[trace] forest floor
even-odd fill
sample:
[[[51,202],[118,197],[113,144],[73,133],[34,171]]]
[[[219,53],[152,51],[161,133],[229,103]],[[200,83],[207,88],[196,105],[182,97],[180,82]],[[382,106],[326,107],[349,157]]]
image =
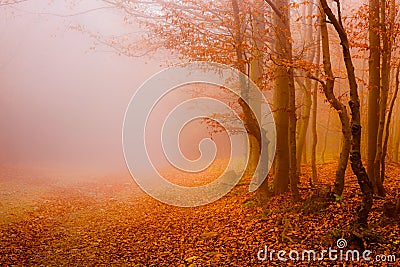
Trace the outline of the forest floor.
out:
[[[386,218],[382,213],[384,200],[375,200],[369,223],[369,238],[366,244],[352,245],[349,234],[357,206],[361,200],[356,179],[348,170],[346,177],[346,186],[343,198],[326,207],[315,202],[303,201],[294,204],[289,195],[276,196],[268,199],[261,206],[253,193],[247,193],[247,186],[237,186],[228,195],[209,205],[193,208],[179,208],[160,203],[144,193],[134,184],[129,175],[86,181],[65,183],[63,179],[30,175],[4,167],[0,172],[0,265],[5,266],[164,266],[364,266],[400,266],[400,233],[399,220]],[[302,250],[314,250],[319,253],[330,248],[337,249],[338,238],[343,238],[350,242],[342,249],[346,254],[346,249],[371,250],[370,261],[332,260],[325,254],[323,260],[301,260]],[[388,190],[388,199],[398,195],[400,186],[400,166],[388,165],[385,185]],[[318,167],[319,176],[322,184],[332,184],[336,164],[325,164]],[[305,167],[301,179],[303,200],[314,191],[308,189],[309,167]],[[276,250],[271,259],[259,260],[258,254],[262,259],[266,246],[269,252]],[[300,252],[300,260],[294,261],[289,259],[290,250]],[[285,261],[279,261],[277,254],[278,250],[286,250]],[[376,261],[376,256],[386,256],[386,262]],[[394,260],[390,255],[396,255],[396,262],[388,262]]]

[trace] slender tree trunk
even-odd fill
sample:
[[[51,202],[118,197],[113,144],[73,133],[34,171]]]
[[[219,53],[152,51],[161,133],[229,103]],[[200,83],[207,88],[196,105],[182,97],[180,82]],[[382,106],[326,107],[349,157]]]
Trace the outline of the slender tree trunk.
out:
[[[387,28],[386,22],[386,0],[381,0],[381,28],[383,48],[382,54],[381,77],[382,81],[380,91],[379,114],[379,125],[378,129],[376,154],[374,164],[374,178],[373,182],[374,192],[380,196],[385,196],[385,190],[381,178],[381,164],[383,145],[383,137],[385,129],[386,113],[388,94],[390,82],[390,69],[391,47],[392,47],[389,36],[390,32]],[[393,23],[390,20],[389,23]]]
[[[312,178],[313,184],[319,183],[318,182],[318,177],[316,165],[316,149],[318,140],[317,131],[317,117],[318,95],[318,84],[316,81],[314,85],[313,95],[312,118],[312,147],[311,156],[312,174]],[[320,64],[321,49],[320,44],[320,33],[318,33],[317,36],[317,44],[316,61],[316,65]]]
[[[254,13],[253,11],[252,22],[252,58],[250,61],[250,77],[254,83],[256,83],[261,89],[260,84],[263,79],[263,55],[261,51],[264,44],[262,40],[265,30],[265,24],[264,13],[262,12],[264,8],[264,0],[255,0]],[[261,114],[261,105],[260,100],[250,95],[250,102],[254,108],[253,108],[257,114]]]
[[[389,132],[391,120],[393,112],[394,105],[396,100],[399,88],[399,72],[400,68],[398,65],[396,73],[395,91],[394,91],[390,105],[385,128],[386,128],[386,133],[385,137],[382,151],[381,168],[380,179],[383,184],[385,177],[385,160],[387,153],[389,136]]]
[[[289,142],[290,146],[289,150],[290,154],[290,178],[291,190],[293,199],[297,201],[300,197],[298,189],[298,185],[299,181],[298,178],[296,154],[296,128],[297,124],[296,109],[295,99],[296,97],[294,79],[294,73],[292,65],[292,49],[291,42],[288,38],[289,54],[289,58],[290,56],[289,63],[290,64],[289,71]],[[287,29],[290,34],[290,23],[288,20],[287,25]],[[289,16],[289,11],[287,15]]]
[[[304,155],[306,139],[309,121],[310,119],[310,115],[312,102],[311,95],[311,84],[309,79],[307,79],[305,84],[300,81],[298,83],[303,90],[304,102],[304,107],[303,111],[299,125],[299,128],[297,142],[297,173],[300,174],[300,168],[302,160],[302,158]]]
[[[252,58],[250,62],[250,79],[254,81],[259,87],[263,77],[263,55],[261,51],[263,48],[264,43],[263,43],[262,39],[265,33],[265,29],[264,6],[264,0],[255,0],[254,11],[252,17]],[[264,179],[258,191],[260,194],[260,198],[264,199],[269,192],[268,179],[265,177],[261,177],[263,172],[260,169],[260,173],[257,173],[258,179]],[[255,96],[249,95],[250,98],[249,101],[253,109],[256,114],[255,115],[261,118],[261,103],[259,99]],[[261,148],[260,146],[261,140],[254,140],[250,142],[261,152]],[[251,161],[255,163],[259,161],[260,157],[260,154],[253,153],[254,157]],[[261,162],[265,167],[262,168],[268,168],[268,161],[266,162]],[[255,169],[257,165],[252,168]],[[266,134],[261,132],[260,134]],[[262,145],[268,145],[263,143]],[[264,159],[260,159],[263,161]]]
[[[245,174],[247,176],[251,176],[256,175],[255,172],[260,156],[261,150],[260,142],[261,144],[261,136],[260,127],[256,119],[255,115],[248,106],[246,102],[239,98],[238,102],[241,107],[243,111],[243,123],[246,129],[248,135],[249,141],[249,146],[248,163],[246,167]],[[242,73],[246,74],[246,63],[244,55],[245,51],[243,45],[243,41],[242,24],[240,20],[240,12],[238,2],[237,0],[233,0],[231,1],[233,12],[233,17],[235,25],[235,36],[236,62],[236,66]],[[242,96],[245,100],[249,101],[249,93],[248,86],[247,82],[242,79],[240,80],[241,86],[241,92]],[[268,190],[268,185],[266,186],[262,186],[262,189]],[[268,183],[267,179],[263,180]]]
[[[369,80],[368,103],[368,154],[367,163],[368,175],[371,181],[375,184],[374,165],[376,154],[378,132],[379,116],[379,108],[380,82],[380,37],[379,33],[380,15],[380,0],[369,0],[369,42],[370,46],[369,65]]]
[[[323,164],[326,163],[325,158],[325,156],[327,145],[328,136],[329,132],[329,128],[331,116],[331,109],[329,109],[328,117],[327,122],[326,128],[324,136],[324,145],[321,154],[321,160]]]
[[[393,160],[395,163],[399,163],[399,157],[400,139],[400,123],[398,122],[397,122],[396,126],[393,128],[395,128],[394,133],[394,137],[393,154]],[[400,115],[398,111],[397,117],[399,118],[398,120],[399,122],[400,118]]]
[[[393,162],[393,149],[395,134],[395,128],[393,124],[394,123],[391,123],[389,128],[390,134],[389,132],[389,137],[387,146],[387,150],[386,155],[387,159],[385,159],[389,162]],[[393,113],[391,117],[392,117],[391,121],[392,121],[394,116]],[[395,109],[394,107],[393,109]],[[394,113],[394,110],[393,111]]]
[[[399,163],[399,158],[400,138],[400,122],[399,124],[400,118],[400,106],[397,100],[397,103],[395,103],[395,108],[396,110],[395,115],[394,113],[396,123],[392,126],[393,130],[392,139],[392,152],[391,150],[392,156],[392,161],[397,164]]]
[[[244,125],[246,129],[249,139],[249,151],[248,158],[249,158],[247,167],[245,171],[245,176],[251,176],[255,175],[255,171],[258,163],[261,151],[261,135],[259,126],[256,119],[256,114],[253,114],[251,110],[246,103],[246,102],[241,99],[237,100],[243,111],[244,116],[243,117]],[[235,26],[235,34],[236,64],[237,68],[243,73],[246,74],[246,63],[244,55],[245,51],[244,52],[243,41],[242,24],[240,20],[240,12],[238,2],[237,0],[232,0],[231,2],[233,11],[233,15]],[[245,100],[249,100],[249,96],[248,87],[246,81],[241,80],[241,84],[242,96]]]
[[[361,121],[363,125],[367,125],[368,115],[368,103],[366,102],[365,91],[365,87],[363,84],[360,90],[360,103],[361,101],[360,109],[361,115],[362,113]],[[367,143],[368,138],[367,131],[363,131],[362,140],[362,154],[367,156],[368,152],[368,141]],[[365,68],[365,64],[368,62],[364,59],[362,63],[361,80],[365,82],[365,75],[366,73]]]
[[[360,110],[360,105],[358,93],[358,87],[351,55],[349,41],[345,30],[342,23],[340,1],[338,0],[336,2],[338,10],[338,19],[333,13],[328,5],[326,0],[320,0],[323,8],[326,14],[333,25],[340,38],[342,47],[343,57],[345,63],[350,90],[350,99],[349,104],[351,111],[351,132],[352,136],[351,145],[351,151],[350,160],[352,169],[358,180],[362,194],[362,202],[358,208],[357,217],[357,222],[359,226],[366,227],[369,213],[371,210],[373,203],[373,189],[372,184],[363,165],[361,157],[361,133]]]
[[[291,155],[289,149],[289,145],[290,141],[289,136],[289,116],[288,115],[290,111],[289,105],[291,90],[290,72],[283,64],[288,58],[290,32],[285,30],[288,26],[289,19],[288,16],[288,4],[287,0],[276,0],[275,11],[273,18],[273,22],[275,26],[276,36],[274,47],[275,58],[278,64],[273,64],[274,80],[273,102],[275,109],[275,118],[277,141],[275,155],[275,175],[273,181],[273,190],[275,194],[279,194],[288,191],[291,163],[290,165]],[[292,181],[295,185],[296,181]]]
[[[334,94],[334,78],[332,69],[331,65],[331,61],[329,39],[328,31],[326,21],[326,17],[322,10],[321,13],[321,32],[322,46],[324,69],[325,73],[327,76],[327,80],[324,86],[324,92],[327,99],[330,104],[337,110],[341,124],[343,137],[342,138],[342,143],[343,143],[340,155],[339,163],[337,167],[335,180],[334,185],[334,194],[338,195],[342,195],[344,188],[344,179],[349,157],[350,151],[351,140],[350,121],[348,113],[346,108],[344,104],[338,100]]]
[[[301,164],[302,164],[306,165],[308,160],[307,153],[307,136],[306,134],[306,139],[304,145],[302,156]]]
[[[305,151],[306,151],[305,146],[310,117],[312,102],[311,90],[312,84],[311,79],[306,79],[303,92],[304,92],[304,107],[299,125],[299,132],[297,144],[297,171],[300,175],[300,168],[303,156]],[[305,34],[305,44],[308,45],[312,42],[313,36],[312,13],[313,11],[314,1],[312,0],[304,8],[304,22],[306,26],[304,36]],[[307,61],[312,62],[315,56],[315,50],[314,48],[307,52]]]
[[[273,185],[274,193],[281,193],[288,190],[288,183],[290,180],[292,196],[295,200],[299,199],[298,184],[298,179],[296,163],[296,124],[297,122],[295,104],[295,92],[294,75],[292,53],[292,41],[290,25],[290,9],[289,0],[276,0],[275,4],[270,0],[265,0],[270,6],[274,12],[273,21],[276,36],[274,46],[275,60],[278,64],[273,64],[274,78],[274,91],[273,98],[277,111],[275,114],[275,122],[277,130],[277,140],[275,156],[275,161],[276,167]]]

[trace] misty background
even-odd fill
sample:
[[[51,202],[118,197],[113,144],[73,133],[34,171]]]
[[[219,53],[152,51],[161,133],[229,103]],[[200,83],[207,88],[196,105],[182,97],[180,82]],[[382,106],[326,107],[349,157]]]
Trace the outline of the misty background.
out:
[[[137,30],[123,23],[123,16],[113,9],[96,9],[105,5],[97,1],[83,1],[72,7],[66,2],[26,1],[28,2],[0,8],[0,164],[35,168],[45,170],[58,170],[82,173],[101,173],[125,170],[121,141],[122,124],[125,110],[135,90],[149,77],[161,69],[159,60],[154,59],[119,56],[109,48],[93,46],[94,40],[87,35],[70,27],[76,25],[84,25],[88,30],[106,35],[122,33]]]
[[[28,1],[0,8],[0,166],[12,166],[18,169],[34,169],[44,172],[59,172],[73,174],[105,175],[108,173],[127,172],[122,149],[122,128],[125,111],[131,98],[139,86],[165,66],[165,62],[171,56],[163,52],[146,57],[130,57],[119,55],[111,48],[96,44],[94,38],[76,28],[84,27],[87,31],[104,36],[130,34],[139,37],[143,31],[136,26],[124,23],[122,11],[109,8],[102,1],[53,2]],[[166,116],[180,101],[188,97],[181,91],[173,94],[165,100],[151,121],[155,126],[149,131],[151,160],[160,166],[168,165],[161,148],[161,125]],[[200,156],[198,145],[202,139],[208,137],[207,127],[198,123],[189,125],[179,138],[183,154],[192,160]],[[221,134],[217,140],[219,155],[229,155],[229,145]]]

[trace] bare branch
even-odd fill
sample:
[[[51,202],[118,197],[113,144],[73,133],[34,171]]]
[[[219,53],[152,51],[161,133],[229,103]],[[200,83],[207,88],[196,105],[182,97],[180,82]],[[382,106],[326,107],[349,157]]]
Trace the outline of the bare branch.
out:
[[[283,14],[281,12],[271,0],[265,0],[265,1],[272,9],[280,19],[283,19]]]

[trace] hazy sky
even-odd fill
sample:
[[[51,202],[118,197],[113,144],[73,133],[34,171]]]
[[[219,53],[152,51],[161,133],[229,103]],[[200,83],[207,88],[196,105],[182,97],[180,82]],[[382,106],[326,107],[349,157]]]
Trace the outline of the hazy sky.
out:
[[[71,14],[102,6],[101,2],[85,1],[72,9],[64,2],[51,3],[31,0],[27,3],[19,4],[14,8],[0,8],[0,157],[0,164],[11,164],[29,165],[41,168],[64,169],[72,168],[83,171],[99,171],[125,168],[121,145],[121,131],[124,112],[134,91],[148,78],[160,69],[160,61],[119,56],[102,48],[97,51],[90,51],[93,41],[89,37],[80,32],[70,29],[69,25],[84,24],[89,30],[107,35],[111,33],[116,34],[134,30],[123,24],[123,16],[113,9],[103,9],[80,15],[64,17],[38,13],[51,13],[61,15]]]
[[[139,32],[137,27],[124,24],[123,15],[119,10],[99,8],[105,5],[100,1],[78,1],[79,4],[72,7],[68,5],[68,1],[53,3],[31,0],[9,8],[0,8],[0,164],[18,165],[22,168],[36,168],[44,170],[58,170],[75,173],[103,173],[126,170],[122,147],[122,128],[125,111],[132,96],[139,86],[154,74],[161,70],[167,55],[161,52],[151,58],[132,58],[117,55],[111,48],[97,46],[92,50],[94,40],[87,35],[70,27],[72,25],[80,25],[92,32],[97,32],[105,36]],[[161,152],[161,122],[172,108],[184,97],[182,93],[173,95],[161,105],[152,121],[156,126],[149,131],[151,159],[157,164],[168,164]],[[179,138],[185,156],[194,159],[199,157],[198,145],[201,139],[207,137],[206,127],[192,124],[192,130],[187,130]],[[229,147],[223,147],[222,154],[229,154]],[[143,155],[138,155],[139,162]],[[91,12],[85,11],[97,9]]]

